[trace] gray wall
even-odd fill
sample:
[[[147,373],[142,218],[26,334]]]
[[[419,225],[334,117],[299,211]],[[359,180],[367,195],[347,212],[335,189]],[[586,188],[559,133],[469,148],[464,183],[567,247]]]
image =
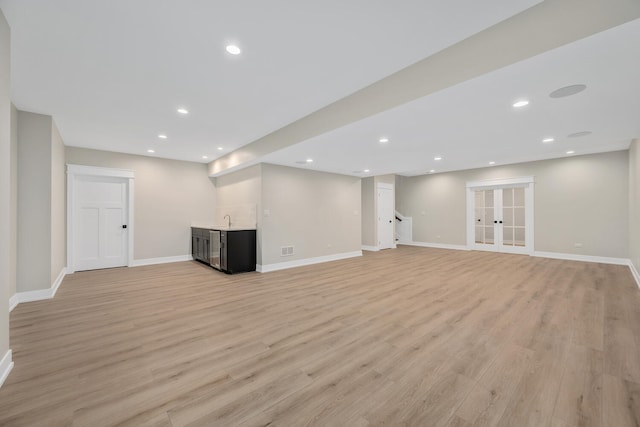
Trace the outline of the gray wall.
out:
[[[10,276],[9,287],[9,296],[16,294],[17,272],[17,246],[18,210],[17,206],[18,182],[18,139],[17,135],[18,125],[18,110],[11,104],[11,136],[10,159],[10,191],[11,195],[9,204],[10,210],[10,237],[9,241],[10,247],[9,272]]]
[[[466,207],[465,186],[468,181],[534,176],[535,180],[534,202],[535,250],[540,251],[599,256],[628,258],[628,175],[629,163],[627,150],[609,153],[579,156],[497,167],[398,179],[400,185],[397,192],[397,210],[404,215],[413,217],[413,240],[419,242],[466,245]],[[575,243],[582,243],[582,248],[573,247]]]
[[[361,208],[362,226],[361,230],[362,236],[362,245],[370,246],[374,247],[377,246],[377,232],[375,186],[375,177],[368,177],[361,180]]]
[[[10,81],[10,28],[0,9],[0,361],[9,349],[9,290],[15,286],[11,283],[10,262],[12,249],[10,244],[11,238],[11,154],[11,104],[9,95]]]
[[[50,278],[52,284],[66,266],[66,191],[65,150],[64,143],[57,128],[56,123],[52,121],[51,144],[51,189],[51,216],[50,220],[51,238],[51,263]]]
[[[224,210],[225,208],[237,206],[255,204],[257,213],[257,264],[262,264],[262,216],[261,212],[262,182],[262,165],[258,164],[220,177],[215,178],[216,194],[216,198],[218,210]]]
[[[183,256],[191,253],[190,225],[192,221],[210,223],[215,215],[215,187],[207,175],[207,165],[198,163],[163,159],[152,157],[117,153],[73,147],[65,147],[65,163],[72,164],[133,170],[135,174],[134,191],[134,260],[166,257]]]
[[[51,212],[52,128],[53,124],[51,116],[19,111],[18,116],[18,209],[17,280],[16,291],[21,292],[48,289],[51,285],[51,250],[52,246],[51,231]]]
[[[352,252],[361,250],[361,178],[267,164],[262,164],[262,209],[270,210],[270,216],[262,218],[262,265],[266,265],[303,259]],[[281,257],[281,247],[294,245],[295,251],[293,256]]]
[[[640,272],[640,139],[637,139],[632,142],[629,152],[629,257],[634,266],[636,271]]]

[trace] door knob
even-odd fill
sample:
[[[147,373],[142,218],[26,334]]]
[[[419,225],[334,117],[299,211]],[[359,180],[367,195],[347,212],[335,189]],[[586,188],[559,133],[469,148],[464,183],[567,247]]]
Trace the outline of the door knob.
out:
[[[500,220],[499,223],[502,224],[503,222],[504,221]]]
[[[389,220],[389,223],[392,223],[392,220]]]
[[[126,223],[125,225],[122,225],[123,230],[124,229],[128,228],[127,227]]]
[[[494,220],[494,224],[497,224],[499,222],[496,220]]]

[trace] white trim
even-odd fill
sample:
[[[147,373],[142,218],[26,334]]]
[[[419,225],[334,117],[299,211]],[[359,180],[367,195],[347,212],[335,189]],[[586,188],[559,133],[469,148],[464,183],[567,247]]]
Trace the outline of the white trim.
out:
[[[527,184],[534,183],[535,181],[533,176],[523,176],[525,177],[511,178],[507,178],[490,180],[476,181],[471,181],[466,183],[466,188],[481,188],[490,187],[497,188],[505,186],[513,186],[523,184]]]
[[[375,252],[380,251],[380,248],[377,246],[362,245],[361,249],[367,251]]]
[[[303,259],[293,261],[276,263],[264,265],[256,265],[256,271],[263,273],[309,265],[334,261],[356,257],[362,256],[362,250],[349,252]]]
[[[191,254],[187,255],[177,256],[144,259],[134,260],[131,265],[133,267],[150,265],[171,263],[189,261],[194,260]]]
[[[71,164],[67,164],[67,174],[83,175],[88,176],[96,176],[113,177],[135,179],[134,172],[133,170],[112,168],[99,167],[80,165]]]
[[[19,303],[31,302],[45,300],[53,298],[52,291],[51,289],[45,289],[41,290],[29,291],[15,293],[17,297]]]
[[[67,268],[63,267],[60,272],[58,276],[54,282],[51,286],[51,298],[53,298],[54,297],[64,278],[66,274],[66,269]]]
[[[635,266],[631,260],[628,260],[628,264],[632,274],[639,288],[640,288],[640,275]]]
[[[401,245],[434,248],[443,249],[458,250],[467,251],[471,250],[466,246],[464,245],[446,244],[436,243],[420,242],[410,241],[412,242],[397,242]]]
[[[21,292],[17,292],[12,298],[16,304],[50,299],[54,297],[63,280],[66,275],[66,268],[63,268],[56,279],[52,284],[49,289],[44,289],[32,291]]]
[[[394,190],[394,184],[390,183],[377,182],[377,189],[383,188],[386,189]]]
[[[10,348],[5,354],[0,362],[0,388],[4,382],[7,378],[11,371],[15,363],[12,360],[12,351]]]
[[[17,294],[15,294],[9,298],[9,312],[13,311],[18,304],[19,304],[19,300]]]
[[[596,256],[585,255],[564,253],[548,252],[539,251],[535,251],[530,255],[537,257],[565,260],[599,263],[619,265],[629,265],[629,260],[624,258],[620,258]]]
[[[127,266],[133,265],[134,237],[134,184],[135,172],[131,170],[123,169],[97,167],[71,164],[67,164],[67,265],[66,270],[68,274],[75,273],[74,256],[74,239],[73,226],[74,222],[75,186],[76,177],[81,176],[92,176],[103,177],[122,178],[127,180],[128,207],[127,216],[127,232],[128,236],[127,247]]]

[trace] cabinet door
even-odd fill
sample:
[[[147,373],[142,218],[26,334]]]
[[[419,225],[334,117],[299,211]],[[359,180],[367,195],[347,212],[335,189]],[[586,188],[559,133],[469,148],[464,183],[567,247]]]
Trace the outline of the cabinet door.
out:
[[[192,243],[191,241],[192,249],[192,255],[194,259],[198,259],[197,248],[198,243],[197,240],[197,236],[195,235],[195,231],[192,231],[192,235],[191,237]]]
[[[199,235],[197,236],[196,237],[196,259],[201,260],[202,260],[202,239],[200,235]]]
[[[202,242],[203,240],[203,261],[207,263],[209,263],[210,255],[210,238],[208,233],[209,232],[205,230],[203,233]]]

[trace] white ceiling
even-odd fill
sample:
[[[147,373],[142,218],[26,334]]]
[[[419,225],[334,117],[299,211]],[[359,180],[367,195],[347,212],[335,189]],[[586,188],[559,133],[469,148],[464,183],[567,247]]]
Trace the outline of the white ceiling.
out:
[[[489,166],[491,160],[497,165],[566,156],[569,150],[582,154],[627,149],[632,138],[640,137],[640,54],[640,19],[631,22],[474,79],[273,153],[262,159],[268,162],[345,174],[364,176],[397,173],[404,175],[424,174],[432,170],[439,172]],[[586,91],[567,98],[552,99],[547,95],[554,90],[572,84],[587,84]],[[531,100],[527,107],[517,110],[510,105],[520,97]],[[568,134],[590,130],[591,135],[579,138],[569,138]],[[547,137],[554,137],[556,142],[545,144],[540,142]],[[391,141],[383,145],[377,141],[383,135]],[[311,157],[314,163],[297,164]],[[435,161],[435,156],[442,156],[443,160]]]
[[[12,100],[19,109],[53,115],[66,145],[145,155],[151,147],[159,157],[205,162],[236,149],[540,2],[540,0],[409,0],[400,3],[380,0],[301,2],[290,0],[205,1],[143,0],[0,0],[0,6],[12,27]],[[416,124],[399,109],[376,117],[377,123],[364,121],[325,136],[277,154],[272,160],[288,165],[305,148],[319,159],[313,167],[344,173],[366,166],[387,171],[404,171],[428,168],[405,157],[435,138],[444,147],[432,146],[451,158],[464,147],[451,133],[448,140],[421,125],[428,110],[408,106],[407,114],[421,114]],[[395,143],[406,141],[405,149],[383,159],[396,159],[386,167],[367,144],[368,139],[354,137],[365,131],[376,137],[379,132],[389,132]],[[476,126],[472,117],[450,108],[447,117],[439,120]],[[317,145],[333,141],[336,156],[320,157]],[[243,54],[233,58],[223,48],[232,41],[243,49]],[[492,101],[508,95],[506,87],[497,87]],[[183,117],[175,113],[179,106],[187,107],[192,113]],[[388,125],[399,118],[405,125],[399,128]],[[161,132],[168,135],[166,142],[156,138]],[[363,148],[369,157],[361,161]],[[465,114],[475,110],[467,105]],[[524,90],[513,82],[513,89]]]

